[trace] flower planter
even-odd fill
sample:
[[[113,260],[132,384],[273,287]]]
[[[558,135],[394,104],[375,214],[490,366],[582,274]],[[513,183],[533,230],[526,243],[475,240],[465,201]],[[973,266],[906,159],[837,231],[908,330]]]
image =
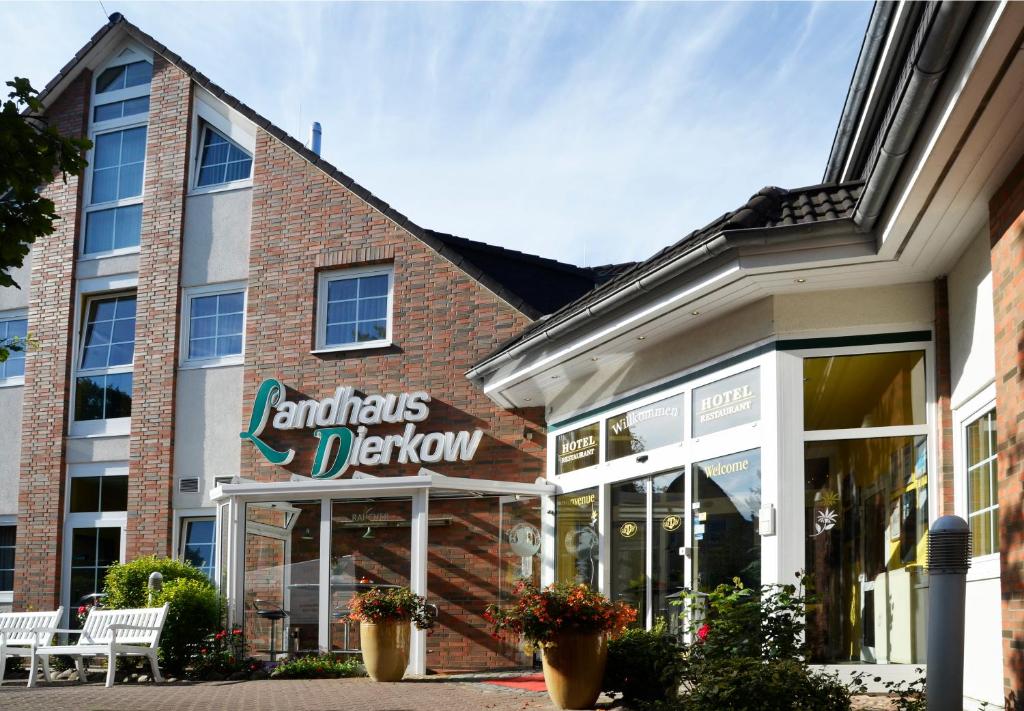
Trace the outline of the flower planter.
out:
[[[376,682],[400,682],[409,663],[410,651],[411,626],[409,621],[397,621],[367,622],[360,622],[360,637],[363,660],[368,675]]]
[[[607,660],[607,635],[603,633],[576,633],[560,632],[555,635],[554,646],[545,646],[542,651],[543,668],[544,676],[549,695],[559,709],[593,709],[600,692]]]

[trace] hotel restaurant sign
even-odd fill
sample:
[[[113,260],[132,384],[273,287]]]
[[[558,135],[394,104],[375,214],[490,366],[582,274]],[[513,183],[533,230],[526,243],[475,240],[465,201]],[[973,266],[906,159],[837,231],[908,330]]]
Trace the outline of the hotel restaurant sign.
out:
[[[684,395],[680,394],[607,418],[604,423],[604,438],[602,442],[600,424],[596,422],[559,435],[556,441],[555,466],[558,475],[574,472],[600,463],[638,454],[681,442],[684,437]],[[755,368],[694,389],[691,394],[691,432],[693,437],[700,437],[741,425],[758,421],[760,417],[760,386],[759,369]],[[600,454],[603,443],[604,459]]]
[[[291,462],[295,454],[295,449],[277,450],[262,439],[267,424],[278,430],[313,429],[312,435],[317,441],[311,476],[316,479],[333,479],[341,476],[349,466],[427,463],[468,461],[472,459],[483,436],[483,430],[419,433],[416,426],[429,418],[430,394],[422,391],[393,394],[359,395],[353,387],[338,387],[333,395],[319,400],[288,401],[284,385],[277,379],[266,379],[258,387],[247,431],[240,432],[241,439],[250,441],[270,463],[283,466]],[[405,427],[401,434],[372,435],[369,428],[376,425],[404,423]]]

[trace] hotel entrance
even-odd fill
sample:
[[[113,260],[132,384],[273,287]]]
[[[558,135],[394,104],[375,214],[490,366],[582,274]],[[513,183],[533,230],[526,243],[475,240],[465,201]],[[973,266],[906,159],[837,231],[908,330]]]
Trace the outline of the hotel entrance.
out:
[[[232,623],[243,627],[251,654],[267,659],[314,653],[359,654],[359,625],[348,618],[354,594],[378,586],[408,586],[438,608],[438,624],[428,637],[416,629],[409,672],[421,674],[428,670],[471,670],[529,665],[518,649],[490,638],[481,615],[488,604],[506,602],[517,580],[540,581],[541,503],[554,489],[548,485],[451,478],[429,473],[414,477],[363,478],[343,480],[224,484],[214,496],[221,502],[222,524],[227,527],[219,553],[227,571],[227,587]]]

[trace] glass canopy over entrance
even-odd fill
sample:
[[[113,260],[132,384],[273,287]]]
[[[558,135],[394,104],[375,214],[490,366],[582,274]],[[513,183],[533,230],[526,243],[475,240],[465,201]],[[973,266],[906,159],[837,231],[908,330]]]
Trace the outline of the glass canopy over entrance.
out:
[[[221,587],[228,597],[230,624],[244,628],[251,653],[265,657],[287,653],[356,653],[359,649],[358,624],[349,621],[348,613],[353,594],[373,586],[407,586],[439,607],[439,619],[428,650],[426,633],[414,629],[410,673],[425,674],[429,655],[431,667],[469,668],[475,660],[459,657],[457,637],[482,646],[499,645],[483,629],[482,613],[486,604],[506,602],[516,580],[540,581],[541,499],[555,492],[553,485],[449,477],[424,469],[418,476],[357,478],[334,480],[303,479],[285,482],[236,481],[214,489],[221,534],[218,553]],[[508,658],[518,653],[506,648],[489,650]],[[288,615],[279,621],[271,612],[282,609]]]

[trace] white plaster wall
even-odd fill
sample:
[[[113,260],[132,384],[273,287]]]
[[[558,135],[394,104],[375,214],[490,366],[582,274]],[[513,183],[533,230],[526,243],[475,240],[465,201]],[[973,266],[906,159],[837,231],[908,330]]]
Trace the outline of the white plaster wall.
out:
[[[248,276],[249,244],[251,213],[251,188],[233,190],[190,196],[186,201],[183,254],[182,259],[182,286],[186,287],[231,281],[246,280]]]
[[[175,508],[193,508],[212,505],[207,496],[214,485],[215,476],[237,476],[240,464],[242,416],[243,366],[179,370],[176,395],[175,472],[175,485],[173,503]],[[200,494],[178,494],[177,479],[197,476],[202,480]]]
[[[0,387],[0,449],[0,515],[18,513],[18,489],[19,477],[22,399],[23,386]]]
[[[984,231],[976,235],[948,275],[947,283],[950,308],[950,347],[952,394],[952,407],[956,408],[994,380],[995,374],[993,298],[989,240],[988,233]]]
[[[871,288],[800,292],[776,295],[774,299],[774,331],[781,336],[799,336],[808,337],[828,335],[833,332],[879,327],[890,330],[925,328],[934,321],[934,288],[930,282],[923,282]]]
[[[137,253],[117,256],[110,256],[97,259],[93,258],[80,259],[77,264],[76,278],[80,280],[98,277],[137,273],[139,269],[139,255]]]
[[[20,288],[6,287],[0,289],[0,311],[28,308],[30,283],[31,251],[25,259],[22,267],[11,271],[11,275]]]
[[[976,702],[984,701],[1001,708],[1003,704],[1002,690],[1003,676],[1002,653],[1000,580],[996,577],[988,579],[968,582],[966,593],[964,696]]]
[[[67,439],[67,460],[68,464],[108,461],[128,461],[130,448],[128,434],[108,437],[73,437]]]

